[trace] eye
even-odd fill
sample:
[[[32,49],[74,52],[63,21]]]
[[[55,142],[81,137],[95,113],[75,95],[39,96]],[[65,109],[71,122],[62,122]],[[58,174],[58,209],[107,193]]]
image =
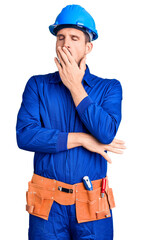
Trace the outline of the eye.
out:
[[[61,37],[60,36],[59,40],[63,40],[65,38]]]
[[[76,37],[71,38],[75,41],[77,41],[79,39]]]
[[[59,41],[64,39],[64,36],[60,35],[58,36],[57,37],[57,38]]]

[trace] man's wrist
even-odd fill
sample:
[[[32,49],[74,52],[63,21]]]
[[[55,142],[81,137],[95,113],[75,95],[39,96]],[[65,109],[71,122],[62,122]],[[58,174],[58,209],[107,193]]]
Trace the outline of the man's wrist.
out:
[[[68,133],[67,148],[68,149],[74,148],[75,147],[82,146],[82,141],[85,133],[79,132],[72,132]]]
[[[82,84],[81,84],[77,87],[73,86],[75,87],[70,90],[75,106],[77,107],[82,100],[86,97],[88,96],[88,95],[84,88]]]

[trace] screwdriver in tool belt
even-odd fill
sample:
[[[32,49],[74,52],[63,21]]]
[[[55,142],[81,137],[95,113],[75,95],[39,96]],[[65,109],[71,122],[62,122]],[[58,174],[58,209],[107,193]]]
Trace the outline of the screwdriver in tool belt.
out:
[[[103,199],[105,191],[106,187],[106,178],[103,178],[102,181],[101,192],[101,196]]]

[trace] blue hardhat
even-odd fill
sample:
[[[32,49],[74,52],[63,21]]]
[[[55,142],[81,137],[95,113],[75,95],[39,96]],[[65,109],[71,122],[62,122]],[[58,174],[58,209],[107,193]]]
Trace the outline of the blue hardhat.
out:
[[[91,15],[82,7],[79,5],[71,4],[73,5],[68,5],[64,8],[62,10],[58,16],[57,17],[54,24],[49,26],[49,29],[52,34],[56,36],[57,32],[58,31],[63,28],[68,27],[70,27],[78,29],[83,31],[84,32],[88,33],[89,36],[91,41],[96,40],[98,37],[98,33],[96,29],[95,22]]]

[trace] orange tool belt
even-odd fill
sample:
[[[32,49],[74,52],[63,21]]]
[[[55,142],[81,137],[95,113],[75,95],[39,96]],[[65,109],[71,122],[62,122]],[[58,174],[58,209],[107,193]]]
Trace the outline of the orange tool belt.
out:
[[[76,210],[76,216],[78,223],[92,221],[101,219],[106,218],[111,216],[110,211],[111,208],[115,207],[115,204],[112,189],[113,188],[109,188],[108,183],[108,179],[106,176],[106,187],[104,197],[101,197],[101,191],[102,179],[91,181],[93,186],[93,191],[86,190],[84,186],[83,182],[77,183],[72,185],[59,181],[39,176],[40,175],[33,174],[32,179],[28,184],[28,190],[26,193],[26,202],[27,200],[26,210],[31,214],[42,218],[48,221],[49,214],[54,200],[61,205],[70,205],[75,204]]]

